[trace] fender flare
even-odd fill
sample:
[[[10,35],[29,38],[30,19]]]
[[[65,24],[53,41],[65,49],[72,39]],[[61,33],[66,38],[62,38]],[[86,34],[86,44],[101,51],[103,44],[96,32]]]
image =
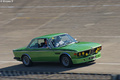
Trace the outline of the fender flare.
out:
[[[21,56],[21,61],[22,59],[23,56],[28,56],[28,57],[31,61],[31,57],[26,53]]]
[[[59,58],[59,62],[62,56],[63,55],[67,55],[71,60],[71,56],[67,53],[62,53]]]

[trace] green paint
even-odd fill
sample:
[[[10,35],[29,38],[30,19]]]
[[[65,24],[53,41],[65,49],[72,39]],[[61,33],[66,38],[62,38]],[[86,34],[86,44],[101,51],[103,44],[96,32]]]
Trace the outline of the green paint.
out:
[[[15,57],[19,57],[21,59],[18,61],[22,61],[21,60],[22,55],[26,54],[30,56],[32,61],[35,62],[59,62],[59,59],[62,54],[65,53],[69,54],[69,56],[70,56],[73,63],[73,64],[77,64],[86,62],[91,61],[97,59],[101,57],[101,54],[99,50],[97,54],[93,53],[92,55],[82,56],[79,57],[76,55],[73,54],[75,53],[79,54],[77,53],[85,51],[88,50],[90,50],[94,48],[100,47],[102,45],[98,43],[88,42],[76,42],[78,43],[73,43],[60,47],[52,48],[54,47],[50,48],[38,48],[34,49],[36,48],[23,47],[18,49],[14,49],[13,52]],[[67,33],[58,33],[56,34],[52,34],[39,37],[34,38],[33,40],[36,39],[44,38],[51,39],[56,36],[62,35]],[[95,58],[92,59],[92,57],[94,57],[95,55]]]

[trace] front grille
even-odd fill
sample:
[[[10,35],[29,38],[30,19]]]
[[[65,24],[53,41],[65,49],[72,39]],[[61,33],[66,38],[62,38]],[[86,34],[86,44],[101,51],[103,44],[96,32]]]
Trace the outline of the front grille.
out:
[[[77,56],[87,56],[96,54],[102,49],[101,45],[100,47],[93,48],[89,50],[83,51],[78,53]]]
[[[91,51],[89,53],[90,55],[94,54],[97,49],[98,48],[94,48],[88,51]]]

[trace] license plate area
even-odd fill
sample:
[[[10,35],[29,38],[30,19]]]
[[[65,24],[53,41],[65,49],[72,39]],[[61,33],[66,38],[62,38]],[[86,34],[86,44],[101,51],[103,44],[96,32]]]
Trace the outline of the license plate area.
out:
[[[93,57],[89,57],[89,60],[94,59],[97,57],[95,56],[91,56]]]

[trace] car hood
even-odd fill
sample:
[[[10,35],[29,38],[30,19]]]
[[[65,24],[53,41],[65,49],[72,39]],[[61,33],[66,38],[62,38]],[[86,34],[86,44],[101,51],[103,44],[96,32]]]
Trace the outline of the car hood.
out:
[[[98,43],[88,42],[80,42],[71,44],[61,47],[57,48],[59,49],[68,50],[78,51],[77,52],[88,50],[92,48],[95,48],[100,46],[102,45]]]

